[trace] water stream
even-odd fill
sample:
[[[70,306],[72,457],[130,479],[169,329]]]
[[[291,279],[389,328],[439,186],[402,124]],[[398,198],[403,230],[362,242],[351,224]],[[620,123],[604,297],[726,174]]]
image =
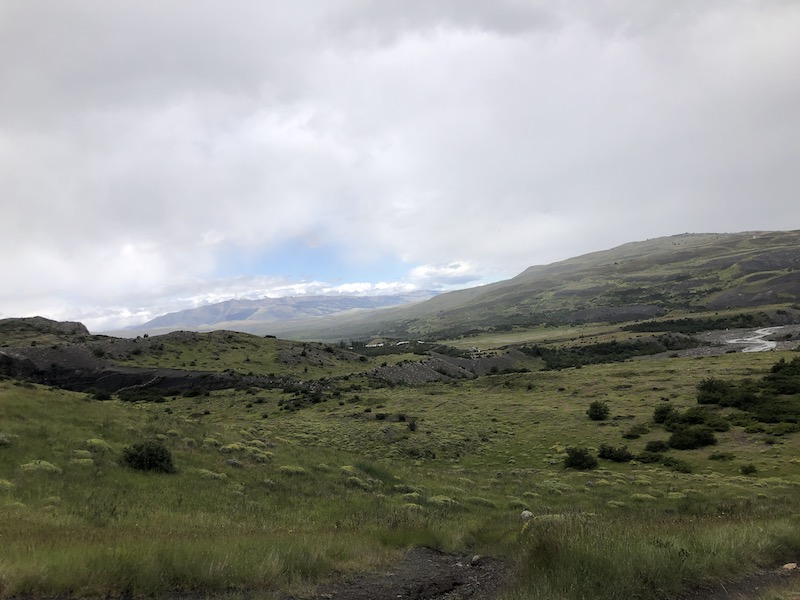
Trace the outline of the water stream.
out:
[[[781,327],[768,327],[756,330],[746,337],[731,339],[726,339],[725,342],[731,344],[736,344],[745,345],[741,352],[759,352],[773,350],[778,346],[776,342],[762,339],[781,329]]]

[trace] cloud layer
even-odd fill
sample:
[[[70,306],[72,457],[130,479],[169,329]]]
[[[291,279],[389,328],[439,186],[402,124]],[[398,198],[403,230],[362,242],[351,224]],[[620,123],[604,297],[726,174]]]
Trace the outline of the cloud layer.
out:
[[[368,286],[460,287],[510,276],[527,267],[638,239],[684,232],[798,228],[797,191],[800,187],[800,79],[794,74],[800,50],[800,4],[775,0],[542,2],[450,0],[424,2],[347,0],[334,3],[210,2],[109,3],[101,0],[49,3],[37,0],[8,0],[0,11],[0,189],[3,195],[0,240],[5,285],[0,293],[0,317],[39,313],[60,318],[82,318],[95,328],[125,324],[206,299],[321,283],[330,287],[362,281],[358,273],[369,274]],[[238,266],[274,262],[291,244],[308,248],[306,266],[236,278]],[[384,278],[374,274],[387,264],[396,265]],[[356,278],[341,282],[337,268]]]

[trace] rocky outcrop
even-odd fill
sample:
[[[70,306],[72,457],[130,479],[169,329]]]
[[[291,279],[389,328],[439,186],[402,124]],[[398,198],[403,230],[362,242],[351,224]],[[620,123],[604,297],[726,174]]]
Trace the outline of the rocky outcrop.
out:
[[[10,331],[29,332],[43,334],[53,334],[61,336],[89,336],[90,332],[82,323],[69,321],[61,322],[48,319],[37,316],[36,317],[0,319],[0,333],[6,333]]]

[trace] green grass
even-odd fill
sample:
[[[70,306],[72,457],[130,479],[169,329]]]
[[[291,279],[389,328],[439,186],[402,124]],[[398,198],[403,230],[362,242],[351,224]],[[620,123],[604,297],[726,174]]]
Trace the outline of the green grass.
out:
[[[108,354],[119,364],[130,366],[157,367],[219,372],[228,370],[243,374],[270,376],[287,376],[304,380],[343,376],[358,373],[386,362],[392,363],[415,358],[413,354],[398,354],[382,357],[368,357],[335,344],[323,344],[311,342],[297,342],[228,331],[216,331],[209,333],[197,333],[181,332],[160,336],[120,341],[104,346],[111,349]]]
[[[795,520],[749,520],[725,518],[713,522],[683,517],[661,519],[656,522],[635,514],[622,517],[601,519],[587,514],[558,515],[554,518],[540,517],[527,523],[518,536],[518,568],[515,589],[503,596],[508,600],[567,598],[592,598],[617,599],[673,597],[701,581],[734,576],[742,571],[770,566],[800,548],[800,527]]]
[[[598,469],[582,473],[562,468],[567,446],[588,446],[595,454],[602,443],[640,453],[648,442],[670,435],[652,422],[653,409],[667,400],[681,411],[696,405],[696,384],[705,378],[759,377],[785,353],[727,355],[697,359],[641,360],[556,371],[495,375],[463,382],[412,387],[374,387],[368,378],[355,376],[337,382],[338,391],[300,409],[286,409],[289,395],[277,390],[211,392],[210,396],[168,398],[164,404],[90,400],[87,395],[0,380],[0,535],[4,549],[0,562],[0,595],[55,595],[156,594],[196,590],[219,593],[251,588],[266,595],[304,587],[341,571],[379,568],[397,558],[402,548],[419,545],[510,557],[515,567],[507,598],[633,598],[673,594],[706,578],[746,571],[790,557],[800,549],[797,515],[800,492],[800,433],[772,436],[734,426],[712,448],[667,452],[692,468],[688,474],[658,464],[601,462]],[[171,450],[178,472],[172,475],[135,472],[120,465],[124,447],[148,439],[159,439]],[[612,412],[608,421],[591,421],[585,412],[592,401],[605,401]],[[33,461],[48,461],[61,473],[21,469]],[[517,516],[526,507],[538,517],[523,527]],[[757,466],[756,476],[742,476],[739,469],[748,463]],[[637,439],[622,438],[636,424],[645,432]],[[711,458],[720,451],[732,455],[728,461]],[[236,348],[241,353],[258,356],[252,348]],[[735,410],[709,407],[723,416]],[[265,339],[264,357],[275,340]]]

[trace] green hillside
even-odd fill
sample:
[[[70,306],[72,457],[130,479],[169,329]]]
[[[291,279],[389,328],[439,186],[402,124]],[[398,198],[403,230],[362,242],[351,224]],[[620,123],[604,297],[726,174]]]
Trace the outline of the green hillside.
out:
[[[688,234],[631,243],[606,251],[592,253],[549,265],[532,267],[512,279],[476,288],[448,293],[409,307],[388,309],[364,315],[324,321],[288,324],[272,328],[281,335],[309,339],[343,339],[382,335],[398,337],[452,338],[460,335],[542,325],[638,320],[670,314],[796,304],[800,301],[800,231],[783,232],[754,232],[730,234]],[[251,327],[247,330],[258,334],[260,329]]]
[[[548,365],[548,355],[531,352],[530,345],[472,353],[442,346],[306,344],[231,332],[181,333],[128,340],[95,336],[44,320],[24,320],[0,326],[0,426],[0,597],[162,597],[178,595],[279,598],[314,597],[312,587],[348,572],[389,569],[411,546],[500,557],[508,570],[499,598],[674,598],[708,581],[726,581],[795,559],[800,555],[800,424],[800,354],[791,350],[633,359],[608,354],[602,340],[615,336],[617,349],[650,333],[594,331],[568,326],[547,328],[552,340],[539,344],[554,351],[589,347],[604,360],[568,368]],[[67,390],[35,383],[59,371],[57,361],[73,366],[74,385],[117,381],[112,374],[147,373],[144,383],[109,392]],[[164,465],[158,450],[170,458],[169,469],[142,470],[142,464]],[[413,373],[425,381],[412,385],[402,377]],[[525,508],[534,514],[530,521],[519,520]]]

